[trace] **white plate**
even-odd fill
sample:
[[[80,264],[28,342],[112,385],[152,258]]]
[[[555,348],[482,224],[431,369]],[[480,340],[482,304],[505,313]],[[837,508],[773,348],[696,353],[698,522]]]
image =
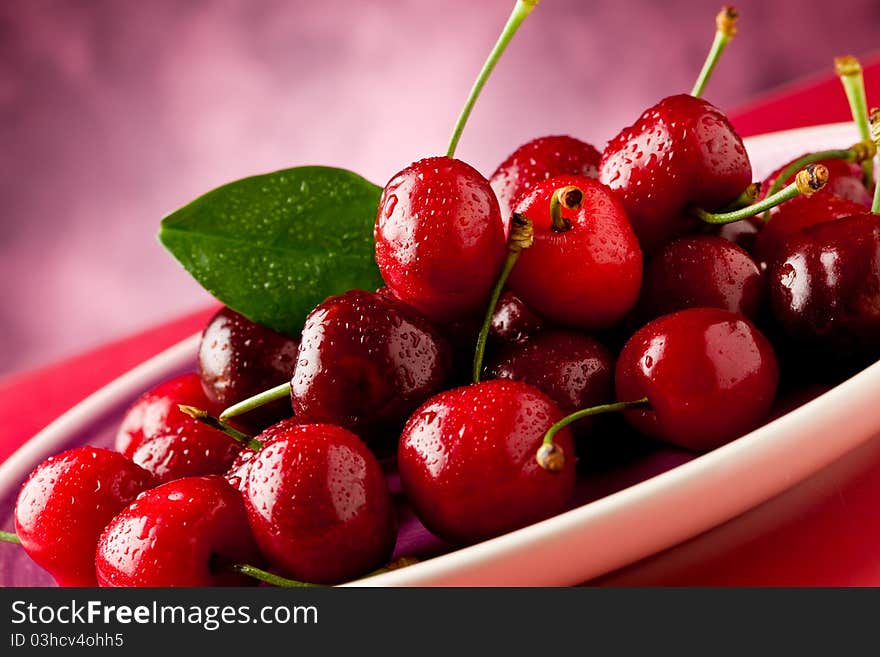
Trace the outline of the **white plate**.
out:
[[[571,585],[583,582],[675,545],[731,519],[797,484],[880,433],[880,404],[876,403],[880,382],[880,362],[796,410],[719,449],[592,502],[532,526],[395,571],[352,583],[359,586],[425,586]],[[31,439],[0,466],[0,500],[12,498],[21,482],[38,462],[80,440],[86,430],[117,415],[136,396],[159,381],[193,366],[199,336],[193,336],[137,367],[83,401]],[[790,158],[807,151],[831,147],[845,147],[858,139],[852,124],[837,124],[770,134],[744,140],[758,180]]]

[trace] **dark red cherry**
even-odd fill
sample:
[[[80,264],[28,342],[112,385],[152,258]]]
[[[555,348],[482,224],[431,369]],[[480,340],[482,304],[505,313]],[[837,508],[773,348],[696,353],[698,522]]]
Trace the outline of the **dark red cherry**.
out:
[[[307,318],[302,335],[297,362],[291,384],[291,396],[295,414],[302,423],[328,423],[343,426],[370,442],[395,441],[408,415],[421,403],[444,387],[450,375],[451,357],[448,345],[427,319],[412,307],[369,292],[354,290],[341,295],[331,297],[317,306]]]
[[[859,214],[865,212],[865,207],[860,204],[844,198],[819,192],[809,197],[799,197],[785,203],[773,214],[768,222],[762,226],[755,239],[752,252],[762,271],[765,271],[777,262],[789,238],[805,227]]]
[[[746,251],[729,241],[717,236],[700,235],[679,238],[666,244],[653,255],[646,266],[639,306],[640,315],[645,321],[680,310],[697,307],[715,307],[742,314],[754,321],[758,317],[763,299],[764,283],[757,265]]]
[[[522,381],[534,386],[551,398],[565,414],[613,401],[614,396],[612,379],[614,363],[613,356],[599,341],[585,334],[568,331],[550,330],[538,334],[523,343],[509,345],[501,349],[488,363],[487,369],[489,378]]]
[[[644,112],[634,125],[623,130],[607,144],[600,163],[599,180],[612,188],[620,197],[643,249],[648,254],[670,239],[692,231],[698,222],[687,215],[687,206],[694,205],[710,211],[719,211],[735,200],[752,181],[752,171],[743,143],[724,114],[705,100],[688,95],[677,95],[666,98]]]
[[[99,537],[106,525],[140,493],[158,484],[152,475],[117,452],[93,447],[79,447],[49,458],[37,466],[21,488],[15,510],[15,531],[25,551],[32,560],[51,574],[60,586],[96,586],[95,551]]]
[[[619,356],[615,376],[617,399],[627,401],[647,397],[651,409],[626,411],[626,418],[635,428],[646,435],[690,449],[701,451],[713,449],[755,428],[767,417],[776,392],[779,374],[776,355],[768,340],[742,315],[715,308],[693,308],[661,317],[649,323],[634,334]]]
[[[96,564],[98,582],[101,586],[124,587],[195,587],[245,585],[253,583],[252,579],[232,571],[225,566],[233,564],[254,564],[260,557],[249,526],[241,494],[219,475],[178,479],[143,493],[109,523],[98,541]]]
[[[525,303],[510,291],[504,291],[500,297],[492,316],[489,333],[489,337],[498,342],[505,343],[518,343],[524,341],[541,330],[545,324],[544,320],[527,307]]]
[[[166,381],[141,396],[128,410],[120,426],[116,439],[116,449],[150,472],[160,481],[165,482],[182,477],[224,473],[229,467],[242,446],[219,430],[206,426],[178,409],[179,404],[194,406],[215,415],[221,410],[206,398],[198,374],[188,373]]]
[[[374,234],[377,263],[387,286],[397,298],[436,320],[447,321],[478,314],[484,309],[506,253],[506,224],[502,219],[495,194],[486,179],[472,167],[459,160],[446,157],[433,157],[418,161],[394,176],[386,186],[380,199]]]
[[[788,339],[806,350],[811,358],[840,361],[874,359],[880,355],[880,216],[869,213],[857,215],[803,228],[789,239],[769,273],[769,281],[772,313]]]
[[[206,395],[218,407],[225,408],[261,392],[290,380],[296,360],[298,341],[255,323],[228,308],[222,308],[210,321],[203,332],[198,355],[199,372]],[[281,399],[237,418],[236,423],[254,433],[292,414],[289,399]]]
[[[518,202],[515,211],[529,218],[534,226],[534,244],[521,252],[508,281],[509,289],[530,308],[549,321],[586,330],[595,330],[608,328],[619,322],[634,306],[637,300],[642,276],[642,253],[622,206],[606,186],[590,178],[571,176],[561,176],[540,182]],[[566,228],[562,229],[554,226],[550,210],[551,199],[557,190],[569,186],[576,187],[582,194],[582,201],[576,210],[561,209],[561,216]]]
[[[396,523],[392,501],[379,464],[365,444],[349,431],[333,425],[316,424],[293,426],[278,434],[258,452],[252,461],[244,491],[248,514],[258,545],[276,573],[302,581],[329,584],[353,579],[381,566],[390,558],[396,539]]]
[[[490,178],[490,183],[498,198],[503,217],[508,217],[517,201],[537,183],[545,179],[567,174],[594,178],[598,177],[598,167],[601,155],[599,151],[591,145],[569,136],[556,135],[537,138],[524,144],[514,151],[496,170]]]
[[[252,461],[259,451],[245,446],[238,454],[224,476],[231,484],[243,492]],[[268,444],[278,436],[283,435],[293,427],[302,423],[299,419],[294,417],[285,419],[269,427],[254,438],[264,446]]]
[[[562,511],[572,495],[575,476],[573,443],[567,427],[556,435],[556,444],[564,451],[565,465],[560,472],[549,472],[538,465],[535,455],[551,425],[562,417],[560,410],[545,394],[526,383],[494,379],[441,393],[424,404],[408,421],[399,443],[398,462],[404,490],[417,515],[430,531],[447,540],[457,543],[469,543],[489,538],[541,520]]]

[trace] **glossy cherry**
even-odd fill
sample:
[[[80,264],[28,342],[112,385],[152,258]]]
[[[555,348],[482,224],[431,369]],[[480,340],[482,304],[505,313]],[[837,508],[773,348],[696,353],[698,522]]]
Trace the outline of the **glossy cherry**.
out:
[[[88,446],[73,449],[49,458],[37,466],[22,486],[15,508],[15,531],[28,556],[52,575],[60,586],[96,586],[95,551],[99,537],[105,526],[140,493],[159,484],[151,474],[117,452]]]
[[[508,217],[516,202],[537,183],[545,179],[567,174],[594,178],[598,177],[598,169],[601,153],[591,145],[569,136],[556,135],[537,138],[524,144],[514,151],[496,170],[489,179],[490,183],[498,198],[503,217]]]
[[[515,211],[529,218],[534,226],[534,244],[521,252],[508,281],[509,289],[539,315],[553,322],[587,330],[609,328],[621,320],[633,307],[637,301],[642,275],[642,253],[622,205],[607,187],[590,178],[571,176],[561,176],[540,182],[518,202]],[[580,191],[581,201],[577,210],[562,209],[559,227],[551,214],[551,200],[556,191],[566,187],[573,187]]]
[[[259,450],[245,446],[238,454],[224,476],[230,484],[231,484],[243,493],[252,462]],[[297,417],[285,419],[269,427],[254,438],[263,446],[270,444],[278,435],[283,435],[293,427],[302,423]]]
[[[269,561],[274,572],[303,581],[326,584],[336,583],[356,578],[384,564],[390,558],[396,539],[396,522],[392,502],[380,466],[371,452],[358,437],[341,427],[324,424],[290,426],[262,448],[252,460],[244,490],[248,516],[260,549]]]
[[[541,390],[557,404],[563,413],[568,414],[580,409],[612,402],[614,395],[612,379],[614,366],[613,356],[598,340],[585,334],[569,331],[550,330],[539,333],[525,342],[505,346],[487,364],[488,378],[516,380],[525,382]]]
[[[493,313],[488,336],[499,343],[518,343],[524,341],[541,330],[545,324],[544,320],[527,307],[525,303],[510,291],[505,291],[501,295]]]
[[[343,426],[370,442],[394,442],[409,414],[421,403],[444,387],[450,375],[451,357],[448,344],[425,317],[408,305],[368,292],[353,290],[341,295],[331,297],[317,306],[308,317],[303,330],[297,362],[291,382],[291,397],[295,414],[302,423],[329,423]]]
[[[199,372],[206,395],[218,407],[225,408],[267,389],[290,380],[296,360],[298,341],[255,323],[228,308],[223,308],[215,314],[203,331],[198,354]],[[237,423],[251,432],[256,432],[292,414],[289,399],[280,399],[238,419]]]
[[[241,494],[220,476],[179,478],[142,494],[110,522],[100,537],[96,554],[97,582],[102,586],[125,587],[193,587],[247,585],[254,581],[227,568],[233,564],[252,564],[259,561],[260,556],[249,527]]]
[[[741,139],[721,111],[706,101],[689,95],[677,95],[666,98],[644,112],[634,125],[623,130],[607,144],[600,163],[599,180],[609,186],[619,195],[644,251],[650,253],[670,239],[693,231],[699,221],[687,215],[688,206],[695,205],[710,211],[721,210],[736,199],[752,182],[751,166]]]
[[[663,316],[649,323],[635,333],[623,349],[616,364],[615,383],[618,400],[634,400],[647,397],[651,409],[628,410],[625,415],[632,425],[645,435],[698,451],[713,449],[753,429],[767,417],[776,392],[779,374],[776,355],[768,340],[743,316],[726,310],[711,308],[694,308]]]
[[[374,233],[376,257],[383,280],[396,297],[436,320],[448,321],[478,314],[484,308],[505,256],[507,229],[494,193],[487,180],[476,170],[462,161],[446,157],[433,157],[418,161],[395,175],[385,187],[380,200]]]
[[[700,235],[683,237],[669,242],[653,255],[646,266],[639,304],[640,317],[645,321],[680,310],[697,307],[715,307],[742,314],[754,321],[759,315],[764,295],[764,282],[757,265],[746,251],[729,241],[717,236]]]
[[[840,362],[872,360],[880,355],[880,216],[870,213],[863,214],[806,227],[790,238],[769,272],[770,297],[773,315],[788,340],[807,350],[811,358]]]
[[[560,410],[544,393],[526,383],[495,379],[447,391],[432,398],[412,415],[400,439],[398,461],[403,487],[408,499],[419,518],[431,532],[451,542],[469,543],[489,538],[543,519],[562,511],[572,495],[575,477],[573,445],[570,432],[565,429],[557,435],[557,442],[566,457],[562,472],[548,472],[538,465],[535,455],[548,428],[562,417]]]
[[[191,372],[166,381],[141,396],[128,410],[119,428],[116,439],[116,449],[153,474],[159,481],[166,482],[177,478],[210,474],[223,474],[229,467],[242,446],[219,430],[204,425],[178,409],[179,404],[191,405],[216,415],[220,410],[205,395],[198,375]]]

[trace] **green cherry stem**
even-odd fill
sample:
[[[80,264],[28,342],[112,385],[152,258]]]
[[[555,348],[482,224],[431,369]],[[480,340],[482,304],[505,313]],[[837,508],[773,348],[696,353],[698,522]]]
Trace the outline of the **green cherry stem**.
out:
[[[823,187],[828,178],[828,169],[820,164],[812,164],[797,173],[795,181],[778,192],[744,208],[730,212],[712,213],[700,208],[691,208],[690,212],[705,222],[717,225],[731,223],[757,215],[799,195],[809,196]]]
[[[870,110],[870,118],[871,134],[876,151],[880,152],[880,108],[875,107]],[[874,194],[872,203],[871,212],[875,214],[880,214],[880,179],[874,183]]]
[[[547,430],[542,443],[536,454],[536,459],[539,465],[544,469],[551,472],[557,472],[562,470],[565,461],[563,452],[553,440],[556,434],[565,427],[574,422],[587,417],[610,412],[617,412],[639,408],[650,408],[648,397],[637,400],[600,405],[577,411],[563,418],[554,424]]]
[[[862,67],[858,59],[852,56],[843,56],[834,58],[835,69],[844,88],[854,121],[858,129],[862,140],[871,141],[871,129],[869,121],[867,104]],[[863,179],[865,184],[868,188],[873,182],[873,160],[869,158],[862,161]]]
[[[223,421],[212,416],[206,411],[195,407],[182,404],[178,404],[179,410],[187,415],[208,426],[221,431],[234,440],[242,444],[251,449],[256,451],[262,448],[263,443],[249,435],[238,430]]]
[[[716,17],[716,33],[711,47],[702,69],[690,94],[697,98],[701,97],[708,81],[721,55],[729,42],[737,32],[736,23],[738,14],[733,7],[725,6]]]
[[[228,568],[233,571],[253,578],[277,587],[288,588],[307,588],[318,587],[319,585],[312,584],[286,578],[269,572],[254,566],[247,564],[233,564]]]
[[[22,543],[18,537],[14,532],[0,531],[0,542],[4,542],[9,543],[16,544],[20,545]]]
[[[493,288],[487,310],[478,336],[473,364],[473,383],[478,383],[480,379],[485,350],[492,318],[503,288],[522,250],[531,246],[534,238],[533,223],[523,215],[514,212],[512,216],[511,229],[507,245],[507,254],[500,275]]]
[[[465,104],[457,120],[447,151],[447,157],[453,157],[465,125],[476,101],[484,85],[502,54],[524,20],[538,4],[539,0],[517,0],[515,5],[502,32],[484,64],[472,88]]]
[[[238,416],[260,407],[270,402],[285,398],[291,394],[291,383],[287,382],[257,394],[231,406],[222,411],[219,418],[222,423],[232,417]]]
[[[753,182],[732,202],[722,210],[725,212],[734,211],[748,206],[756,202],[761,190],[761,182]]]

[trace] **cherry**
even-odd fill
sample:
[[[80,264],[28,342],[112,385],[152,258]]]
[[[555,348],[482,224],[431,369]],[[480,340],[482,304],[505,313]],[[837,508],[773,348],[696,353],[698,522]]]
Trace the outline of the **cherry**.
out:
[[[623,348],[616,365],[615,380],[617,398],[623,400],[648,399],[651,409],[626,411],[626,419],[643,434],[690,449],[701,451],[713,449],[753,429],[767,416],[776,392],[779,374],[776,356],[768,340],[742,315],[717,308],[692,308],[658,318],[637,331]]]
[[[722,210],[751,184],[752,174],[749,159],[741,139],[723,113],[705,100],[688,95],[676,95],[664,99],[644,112],[634,125],[623,130],[607,144],[600,163],[599,180],[617,192],[643,248],[648,254],[670,239],[691,232],[699,223],[687,214],[688,207],[694,205],[710,210]]]
[[[37,466],[22,486],[15,508],[15,528],[18,538],[29,557],[52,575],[60,586],[96,586],[95,563],[95,550],[100,535],[105,526],[140,493],[158,484],[152,475],[117,452],[88,446],[73,449],[49,458]]]
[[[498,198],[503,218],[509,216],[517,201],[537,183],[548,178],[569,174],[578,176],[596,178],[601,154],[595,147],[572,137],[562,135],[541,137],[528,142],[517,149],[499,166],[489,179],[490,183]]]
[[[203,332],[198,355],[199,371],[206,396],[216,407],[224,408],[254,395],[263,390],[290,380],[296,360],[298,341],[255,323],[228,308],[222,308],[210,321]],[[238,422],[251,431],[258,431],[292,414],[289,400],[282,399],[265,406],[258,412],[241,417]]]
[[[568,331],[550,330],[541,333],[522,343],[507,345],[490,361],[487,367],[489,378],[523,381],[539,389],[554,401],[564,413],[570,413],[583,408],[610,402],[614,396],[612,378],[614,359],[610,352],[596,339],[584,334]]]
[[[98,583],[102,586],[127,587],[181,587],[249,585],[253,580],[230,569],[227,565],[257,561],[260,557],[247,521],[247,516],[240,493],[221,477],[213,475],[178,479],[143,493],[108,524],[99,540],[95,557]]]
[[[770,298],[773,315],[789,341],[794,341],[802,350],[807,349],[810,357],[836,361],[842,365],[880,357],[880,217],[869,212],[856,215],[806,227],[791,236],[769,271]]]
[[[561,472],[549,472],[536,463],[535,454],[550,426],[563,416],[557,406],[543,393],[526,383],[495,379],[444,392],[431,399],[416,411],[407,423],[399,443],[398,462],[403,488],[418,517],[432,533],[451,542],[469,543],[489,538],[541,520],[562,511],[572,495],[575,477],[573,443],[568,429],[557,435],[557,443],[567,458]]]
[[[207,426],[181,411],[178,406],[182,404],[195,406],[213,412],[220,412],[206,397],[198,374],[188,373],[165,381],[143,395],[129,408],[121,424],[116,439],[116,449],[150,472],[162,483],[182,477],[225,473],[242,447],[239,443],[231,439],[221,431]]]
[[[293,427],[302,423],[299,419],[294,417],[285,419],[267,428],[254,439],[261,445],[255,448],[245,447],[238,454],[232,464],[224,475],[228,482],[243,492],[253,459],[262,447],[270,443],[279,435],[283,435]]]
[[[434,157],[418,161],[394,176],[386,186],[380,199],[374,235],[377,262],[384,281],[395,296],[436,320],[448,321],[474,314],[484,307],[504,257],[506,228],[495,195],[486,179],[468,164],[448,157]]]
[[[278,432],[252,459],[244,489],[247,512],[258,545],[272,566],[284,576],[320,584],[338,583],[360,576],[383,564],[390,558],[396,539],[396,524],[393,506],[380,466],[366,445],[352,433],[340,427],[327,424],[289,426]]]
[[[518,343],[524,341],[541,330],[544,326],[545,322],[530,309],[515,295],[509,291],[504,291],[500,298],[491,319],[489,336],[500,343]]]
[[[537,183],[517,204],[514,213],[529,217],[534,227],[534,243],[521,253],[508,281],[509,289],[540,316],[557,323],[588,330],[608,328],[620,321],[632,308],[637,301],[642,274],[642,253],[622,206],[608,188],[593,179],[574,176],[561,176]]]
[[[764,283],[757,265],[745,250],[721,237],[706,235],[681,237],[668,243],[653,255],[646,266],[638,313],[645,321],[683,309],[697,307],[715,307],[742,314],[754,321],[759,315],[763,299]]]

